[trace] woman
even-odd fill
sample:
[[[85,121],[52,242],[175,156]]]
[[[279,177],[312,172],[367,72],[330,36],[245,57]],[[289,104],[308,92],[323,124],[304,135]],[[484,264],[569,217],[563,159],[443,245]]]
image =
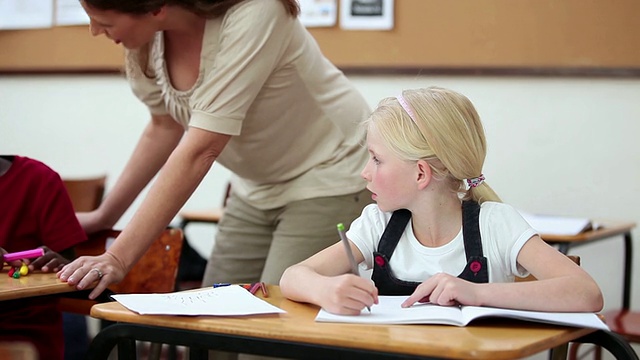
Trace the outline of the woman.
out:
[[[99,279],[89,298],[95,298],[111,283],[120,281],[184,204],[216,160],[232,172],[232,188],[205,275],[204,286],[216,282],[277,282],[287,267],[336,242],[335,223],[353,221],[370,199],[358,171],[368,160],[357,125],[367,117],[370,110],[365,101],[340,71],[324,58],[314,40],[297,19],[298,9],[295,0],[232,0],[212,1],[130,0],[126,1],[84,0],[82,4],[91,20],[91,30],[94,35],[104,35],[127,48],[127,75],[134,92],[150,109],[151,119],[118,182],[97,211],[77,215],[88,233],[113,226],[139,193],[158,172],[158,177],[132,220],[105,254],[95,257],[82,257],[65,267],[59,274],[60,278],[82,289]]]

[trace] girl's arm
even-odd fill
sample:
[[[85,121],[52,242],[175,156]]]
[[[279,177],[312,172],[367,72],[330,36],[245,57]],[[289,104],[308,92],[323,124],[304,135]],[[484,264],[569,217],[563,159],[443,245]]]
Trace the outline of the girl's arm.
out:
[[[485,306],[538,311],[579,312],[597,312],[603,308],[603,296],[597,284],[588,273],[566,256],[546,243],[537,235],[528,240],[519,253],[517,261],[538,280],[510,283],[475,284],[447,274],[436,274],[418,286],[415,292],[402,305],[410,306],[428,295],[430,302],[442,305],[452,305],[456,304],[480,306]]]
[[[488,306],[501,306],[502,301],[508,302],[505,307],[545,311],[594,312],[602,310],[604,303],[603,296],[599,287],[593,278],[582,268],[565,255],[545,242],[537,235],[527,241],[518,255],[518,263],[530,272],[538,280],[505,285],[512,285],[512,289],[506,289],[496,295],[503,295],[503,299],[497,299],[498,296],[488,298]]]
[[[369,307],[378,302],[376,289],[372,281],[352,274],[350,265],[342,243],[338,242],[307,259],[286,269],[280,281],[281,290],[283,295],[291,300],[316,304],[333,313],[354,315],[359,313],[365,306]],[[355,259],[358,264],[363,261],[363,255],[356,246],[349,242]]]

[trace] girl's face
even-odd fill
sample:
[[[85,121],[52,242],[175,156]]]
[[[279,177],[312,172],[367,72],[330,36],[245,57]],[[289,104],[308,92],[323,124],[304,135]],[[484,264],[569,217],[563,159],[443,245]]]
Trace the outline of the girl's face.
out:
[[[153,13],[142,15],[132,15],[110,10],[101,10],[91,7],[83,1],[81,3],[90,20],[90,29],[93,36],[97,36],[103,34],[117,44],[121,44],[128,49],[136,49],[151,41],[155,33],[160,29]]]
[[[416,181],[418,176],[417,167],[416,163],[398,158],[385,144],[382,139],[374,129],[367,132],[367,144],[370,158],[360,175],[368,182],[367,189],[373,193],[372,197],[382,211],[388,212],[407,207],[415,198],[417,191]]]

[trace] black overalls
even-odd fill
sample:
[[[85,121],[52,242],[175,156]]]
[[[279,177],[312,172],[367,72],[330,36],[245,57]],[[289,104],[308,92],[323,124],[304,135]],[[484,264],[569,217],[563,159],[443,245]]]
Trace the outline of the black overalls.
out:
[[[372,277],[380,295],[411,295],[420,283],[397,279],[390,268],[389,261],[411,217],[410,211],[403,209],[394,212],[381,238],[377,250],[374,254],[374,265]],[[462,206],[463,228],[463,238],[467,264],[464,270],[458,277],[474,283],[488,283],[488,276],[487,259],[483,255],[481,239],[479,228],[479,217],[480,207],[478,203],[473,201],[463,201]]]

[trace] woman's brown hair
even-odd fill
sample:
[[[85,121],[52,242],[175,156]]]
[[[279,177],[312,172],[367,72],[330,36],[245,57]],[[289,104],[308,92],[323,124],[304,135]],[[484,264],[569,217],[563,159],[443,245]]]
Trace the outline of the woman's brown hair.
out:
[[[222,16],[232,7],[241,2],[250,0],[81,0],[90,7],[100,10],[107,11],[114,11],[134,15],[143,15],[157,10],[166,5],[178,6],[205,18],[214,18]],[[149,77],[153,76],[148,69],[150,42],[140,48],[133,50],[128,50],[126,60],[126,70],[128,75],[131,75],[133,70],[139,69],[145,76]],[[299,5],[296,0],[280,0],[289,14],[293,17],[297,17],[300,11]]]

